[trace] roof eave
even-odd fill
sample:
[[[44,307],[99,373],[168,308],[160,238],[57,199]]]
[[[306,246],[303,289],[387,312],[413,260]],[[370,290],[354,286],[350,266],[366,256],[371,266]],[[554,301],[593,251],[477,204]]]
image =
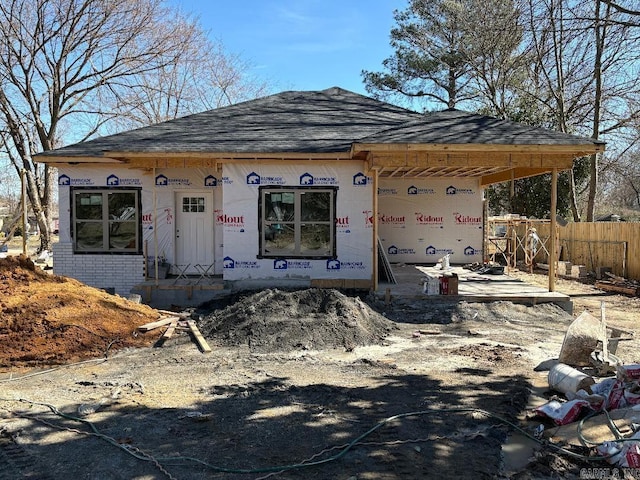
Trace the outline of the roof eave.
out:
[[[179,162],[191,163],[201,161],[214,161],[218,163],[230,163],[243,161],[318,160],[352,160],[350,151],[322,152],[191,152],[187,151],[173,152],[144,152],[110,151],[104,153],[104,156],[84,156],[39,154],[35,160],[42,163],[51,164],[132,164],[162,167],[158,162]]]
[[[566,154],[573,154],[577,157],[604,152],[606,144],[599,142],[595,142],[580,144],[488,144],[453,144],[431,143],[356,143],[352,144],[352,155],[356,155],[362,152],[431,152],[454,153],[479,152],[537,153]]]
[[[49,155],[45,152],[38,155],[34,159],[37,163],[54,164],[62,163],[73,164],[120,164],[125,162],[120,159],[109,156],[73,156]]]

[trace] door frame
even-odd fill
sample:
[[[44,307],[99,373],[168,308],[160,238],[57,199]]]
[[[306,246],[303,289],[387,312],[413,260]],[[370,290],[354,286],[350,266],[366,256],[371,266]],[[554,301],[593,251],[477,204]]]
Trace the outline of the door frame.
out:
[[[209,189],[180,189],[173,191],[173,197],[175,217],[173,233],[174,243],[174,261],[177,266],[179,248],[178,250],[177,232],[180,220],[179,218],[183,213],[181,209],[182,205],[178,200],[179,197],[185,195],[197,197],[198,196],[204,196],[210,203],[210,208],[208,214],[211,220],[211,248],[210,253],[213,267],[210,271],[214,271],[216,259],[215,248],[215,220],[214,211],[215,207],[214,203],[215,201],[214,192]],[[185,273],[188,274],[199,274],[193,263]],[[206,211],[207,200],[205,200],[205,213]],[[178,273],[174,271],[173,273]]]

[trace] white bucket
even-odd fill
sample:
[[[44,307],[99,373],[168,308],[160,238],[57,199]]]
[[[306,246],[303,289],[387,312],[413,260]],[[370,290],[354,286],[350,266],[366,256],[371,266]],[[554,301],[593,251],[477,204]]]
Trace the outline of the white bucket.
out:
[[[430,277],[425,279],[423,285],[423,293],[430,295],[438,295],[439,291],[440,283],[439,278]]]
[[[548,382],[551,389],[567,394],[574,394],[580,390],[584,390],[591,394],[590,386],[595,384],[595,380],[590,376],[566,364],[558,363],[551,368],[548,375]]]

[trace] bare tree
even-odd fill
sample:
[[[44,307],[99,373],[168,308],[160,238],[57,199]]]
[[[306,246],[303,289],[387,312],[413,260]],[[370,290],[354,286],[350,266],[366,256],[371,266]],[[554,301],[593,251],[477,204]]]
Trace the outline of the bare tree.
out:
[[[633,106],[640,93],[640,83],[632,71],[640,60],[637,49],[637,38],[620,13],[613,10],[598,0],[580,0],[573,2],[558,0],[529,0],[528,19],[528,48],[532,53],[529,88],[523,94],[532,96],[541,110],[546,110],[554,120],[554,127],[562,131],[610,141],[610,150],[614,152],[625,147],[617,144],[622,138],[622,132],[631,126],[640,113]],[[571,177],[572,209],[575,222],[581,218],[578,200],[583,188],[586,205],[586,220],[592,221],[597,198],[598,176],[601,169],[599,157],[594,155],[588,159],[587,182],[582,184],[576,173],[584,165],[584,161],[577,162]]]
[[[610,0],[598,0],[602,3],[622,13],[637,17],[640,17],[640,10],[627,7],[629,6],[624,6],[617,2]],[[632,22],[626,22],[634,25],[638,25],[638,23]]]
[[[269,82],[252,76],[248,73],[252,68],[251,64],[238,55],[227,52],[221,42],[208,40],[202,31],[193,31],[191,44],[186,45],[179,62],[169,64],[151,72],[145,72],[125,79],[128,88],[121,88],[109,91],[102,103],[111,105],[119,114],[109,126],[110,131],[134,128],[236,103],[268,94],[272,88]]]
[[[194,45],[206,46],[202,32],[197,22],[173,9],[166,8],[161,0],[0,0],[0,145],[16,172],[26,171],[29,200],[41,231],[41,249],[50,249],[51,214],[55,182],[54,171],[51,167],[33,162],[32,155],[75,141],[81,141],[103,131],[110,122],[135,108],[155,110],[153,114],[138,118],[139,123],[169,118],[183,112],[173,98],[187,81],[183,78],[182,87],[175,78],[173,86],[162,90],[162,95],[146,97],[147,92],[130,93],[143,86],[165,85],[167,72],[179,72],[185,75],[193,74],[185,65],[193,61]]]

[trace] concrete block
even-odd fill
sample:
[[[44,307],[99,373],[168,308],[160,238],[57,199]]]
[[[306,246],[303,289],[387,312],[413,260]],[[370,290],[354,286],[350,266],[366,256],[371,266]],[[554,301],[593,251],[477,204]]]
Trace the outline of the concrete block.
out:
[[[559,263],[558,261],[558,266],[557,270],[558,275],[571,275],[572,267],[572,263],[567,261],[560,261]]]
[[[610,267],[602,267],[602,266],[596,268],[596,279],[600,280],[607,277],[605,272],[612,272],[612,268]]]
[[[588,274],[586,266],[582,265],[573,265],[571,269],[571,276],[575,278],[583,278],[587,276]]]

